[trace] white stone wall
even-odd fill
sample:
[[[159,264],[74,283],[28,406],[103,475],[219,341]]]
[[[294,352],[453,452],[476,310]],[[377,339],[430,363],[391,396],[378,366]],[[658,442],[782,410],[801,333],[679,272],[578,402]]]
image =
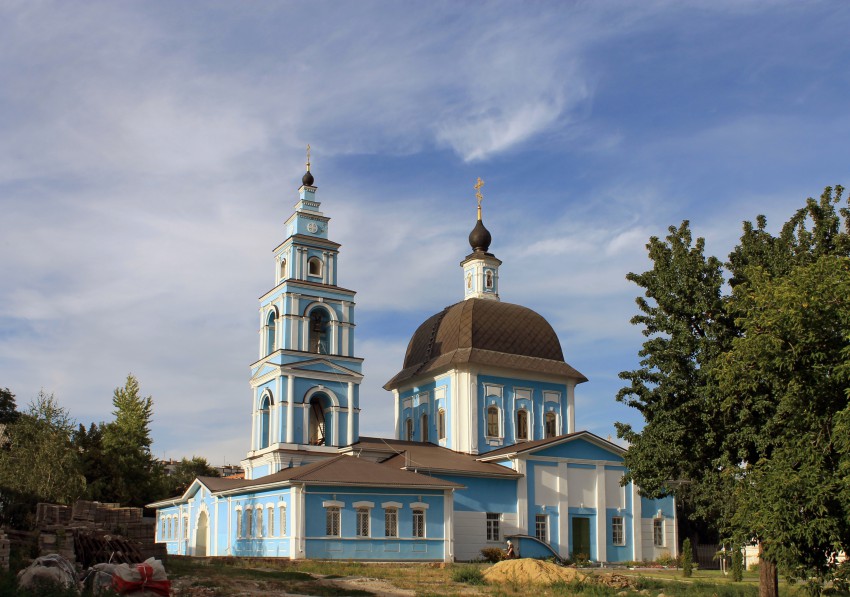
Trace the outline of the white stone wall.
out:
[[[487,547],[497,547],[504,550],[507,535],[518,533],[517,524],[517,516],[513,513],[502,514],[500,525],[501,540],[497,542],[487,542],[486,537],[486,513],[478,512],[454,511],[454,520],[455,560],[460,561],[466,561],[477,560],[481,558],[480,549]]]
[[[677,557],[677,545],[675,527],[675,520],[671,518],[664,518],[664,545],[659,547],[654,545],[653,518],[641,518],[641,525],[642,547],[642,557],[644,560],[651,561],[658,559],[665,551],[672,557]]]

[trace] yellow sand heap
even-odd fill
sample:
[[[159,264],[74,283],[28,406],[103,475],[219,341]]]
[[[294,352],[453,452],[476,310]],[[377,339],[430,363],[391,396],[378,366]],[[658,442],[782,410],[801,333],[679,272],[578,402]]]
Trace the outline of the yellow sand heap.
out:
[[[501,561],[485,571],[483,575],[488,582],[496,583],[547,584],[552,584],[556,582],[570,582],[575,579],[583,580],[586,576],[571,568],[565,568],[549,562],[526,558]]]

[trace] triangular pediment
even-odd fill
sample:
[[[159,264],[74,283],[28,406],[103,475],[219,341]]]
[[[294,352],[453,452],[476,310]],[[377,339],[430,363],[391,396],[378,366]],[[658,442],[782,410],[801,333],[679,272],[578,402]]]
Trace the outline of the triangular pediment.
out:
[[[360,378],[361,374],[357,372],[326,359],[321,358],[289,364],[287,368],[292,370],[301,371],[323,372],[355,376]]]
[[[256,379],[264,376],[270,373],[278,371],[280,367],[279,365],[266,362],[257,367],[252,373],[251,380]]]

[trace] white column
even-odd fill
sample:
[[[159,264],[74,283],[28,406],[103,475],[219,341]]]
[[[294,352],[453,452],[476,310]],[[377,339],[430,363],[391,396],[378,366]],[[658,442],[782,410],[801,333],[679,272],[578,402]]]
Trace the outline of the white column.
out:
[[[630,483],[632,498],[632,523],[633,545],[633,561],[642,561],[643,557],[642,552],[642,515],[641,498],[639,494],[637,485],[633,482]]]
[[[528,509],[527,486],[529,482],[526,473],[527,471],[525,459],[519,457],[516,461],[515,468],[517,472],[524,476],[517,480],[518,485],[517,494],[517,529],[519,534],[529,534],[527,515]]]
[[[575,389],[576,383],[571,380],[567,382],[567,408],[568,412],[567,429],[567,433],[575,433]]]
[[[341,351],[339,349],[340,329],[339,322],[333,319],[330,323],[331,341],[330,354],[335,355],[341,354]]]
[[[606,524],[607,515],[606,508],[606,488],[605,469],[604,465],[596,465],[596,532],[597,554],[596,559],[599,563],[607,561]]]
[[[341,329],[341,348],[339,354],[343,356],[351,356],[349,349],[349,339],[350,327],[348,323],[343,323]]]
[[[331,253],[328,260],[328,283],[332,285],[336,285],[335,280],[335,270],[337,253]]]
[[[219,498],[214,496],[213,501],[214,516],[215,522],[214,527],[215,531],[212,535],[212,540],[213,546],[212,555],[219,555],[218,550],[218,540],[219,532],[218,534],[219,524]]]
[[[258,397],[257,395],[259,390],[257,387],[253,393],[252,406],[251,404],[252,414],[252,425],[251,450],[257,450],[259,445],[258,432],[258,412],[256,408]]]
[[[559,546],[558,551],[560,556],[565,559],[569,557],[569,499],[568,476],[568,468],[566,462],[558,462],[558,492],[559,502],[558,506],[559,516]]]
[[[302,404],[303,420],[303,428],[301,442],[302,444],[306,444],[310,441],[309,434],[309,418],[310,410],[306,401]]]
[[[400,407],[401,409],[399,391],[396,389],[392,390],[394,402],[394,435],[395,439],[402,439],[399,434],[399,429]]]
[[[333,428],[333,435],[331,439],[331,445],[339,446],[341,443],[339,437],[339,421],[341,410],[338,404],[336,407],[331,410],[332,414]]]
[[[287,379],[287,411],[286,434],[286,442],[290,444],[294,443],[294,377],[291,373]]]
[[[354,383],[349,380],[347,389],[348,407],[347,432],[347,442],[349,446],[354,443],[354,418],[355,414],[354,399]]]
[[[469,420],[469,428],[471,436],[471,454],[478,454],[479,423],[477,381],[477,375],[470,372],[467,386],[468,390]]]
[[[322,251],[323,261],[323,266],[322,275],[323,273],[322,282],[326,285],[328,282],[330,265],[327,251]]]
[[[301,279],[307,280],[309,271],[308,266],[308,251],[302,248],[301,251],[300,261],[302,274]]]
[[[270,434],[269,441],[270,445],[276,443],[280,442],[281,434],[281,403],[283,396],[282,377],[278,376],[275,381],[275,399],[273,404],[270,409]]]
[[[453,520],[453,490],[444,490],[444,562],[450,563],[454,561],[454,543]]]

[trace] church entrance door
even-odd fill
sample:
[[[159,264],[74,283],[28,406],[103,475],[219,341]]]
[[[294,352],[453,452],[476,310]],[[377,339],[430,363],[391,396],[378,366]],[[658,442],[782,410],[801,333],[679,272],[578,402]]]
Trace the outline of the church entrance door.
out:
[[[587,558],[591,558],[590,535],[590,519],[585,517],[576,517],[572,519],[572,529],[573,547],[572,554],[574,559],[581,554]]]
[[[194,556],[208,556],[208,539],[209,531],[208,516],[206,512],[202,511],[199,515],[197,524]]]

